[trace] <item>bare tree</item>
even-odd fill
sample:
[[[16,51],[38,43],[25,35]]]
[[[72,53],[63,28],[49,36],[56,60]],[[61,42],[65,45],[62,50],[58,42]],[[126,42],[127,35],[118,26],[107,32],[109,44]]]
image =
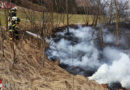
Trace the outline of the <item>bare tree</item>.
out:
[[[8,9],[5,7],[4,9],[5,19],[6,31],[8,31]]]
[[[69,32],[69,18],[68,5],[68,0],[66,0],[66,9],[67,21],[67,32]]]
[[[53,30],[54,27],[54,10],[53,6],[54,6],[53,0],[51,0],[51,6],[50,4],[51,8],[51,26]]]
[[[80,2],[83,6],[84,15],[83,18],[86,25],[90,24],[89,23],[89,10],[91,6],[91,3],[89,2],[86,1],[88,0],[85,0],[83,3],[82,0],[80,0]]]
[[[113,11],[112,0],[110,2],[109,8],[110,10],[109,14],[110,12],[108,24],[111,24],[112,19],[113,15],[112,13]]]
[[[41,29],[42,33],[41,31],[42,35],[43,48],[43,66],[44,68],[45,61],[45,57],[46,53],[45,55],[46,51],[45,48],[46,42],[45,44],[46,40],[45,42],[45,34],[46,36],[45,31],[45,27],[46,29],[45,25],[46,27],[44,19],[45,18],[44,14],[44,10],[43,12],[43,17],[42,26],[42,31]]]
[[[119,18],[118,7],[118,3],[117,5],[118,1],[116,0],[114,0],[116,12],[115,16],[116,14],[116,45],[119,46]]]
[[[98,4],[99,12],[100,17],[99,18],[100,30],[100,34],[102,49],[104,47],[103,38],[103,34],[102,27],[103,29],[102,23],[103,25],[102,17],[101,4],[101,0],[98,0]]]

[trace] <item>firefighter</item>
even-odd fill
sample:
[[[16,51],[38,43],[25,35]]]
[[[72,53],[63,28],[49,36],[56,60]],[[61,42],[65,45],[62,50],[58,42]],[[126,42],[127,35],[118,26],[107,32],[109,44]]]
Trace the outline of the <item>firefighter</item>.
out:
[[[10,40],[15,40],[13,39],[18,40],[19,40],[19,27],[18,26],[20,22],[20,19],[17,17],[12,17],[11,22],[10,20],[9,30],[10,36]]]
[[[10,37],[10,40],[15,40],[13,39],[19,40],[19,34],[18,30],[19,30],[18,26],[20,22],[20,18],[19,18],[15,15],[17,15],[17,7],[13,7],[15,8],[11,8],[9,11],[9,16],[8,21],[9,23],[8,24]]]

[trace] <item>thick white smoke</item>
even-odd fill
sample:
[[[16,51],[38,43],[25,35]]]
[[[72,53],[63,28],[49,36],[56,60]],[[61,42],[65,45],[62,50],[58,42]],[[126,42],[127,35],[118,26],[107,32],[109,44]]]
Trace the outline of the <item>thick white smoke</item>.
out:
[[[96,37],[96,32],[92,28],[88,27],[83,27],[85,28],[80,28],[80,30],[78,30],[70,29],[70,34],[71,32],[73,36],[72,37],[76,37],[76,38],[74,42],[79,42],[74,45],[70,44],[73,43],[69,40],[67,40],[63,38],[58,42],[54,42],[53,40],[53,44],[50,47],[50,51],[49,49],[50,54],[48,56],[50,57],[48,58],[55,57],[60,60],[61,63],[66,64],[70,66],[72,66],[72,65],[76,67],[77,66],[84,68],[88,67],[89,68],[94,69],[100,65],[98,58],[99,58],[99,52],[95,46],[94,43],[93,39]],[[59,35],[64,36],[65,32],[61,32],[59,33],[56,34]],[[71,37],[69,38],[72,39]],[[94,32],[95,34],[93,34]],[[74,38],[73,39],[74,41]]]
[[[90,69],[90,70],[93,69],[98,71],[92,76],[88,79],[95,80],[101,84],[104,83],[110,83],[119,82],[121,83],[123,87],[130,88],[130,69],[129,71],[130,65],[130,60],[129,55],[128,55],[121,50],[118,49],[114,47],[106,46],[102,51],[98,49],[97,38],[97,30],[94,29],[90,27],[80,27],[77,29],[72,29],[71,27],[70,32],[72,34],[67,35],[66,32],[61,32],[57,33],[57,37],[53,38],[51,43],[50,48],[48,51],[48,56],[51,60],[53,58],[57,60],[60,60],[60,63],[66,64],[70,66],[80,67],[87,70]],[[116,39],[107,29],[104,29],[104,42],[107,43],[115,43]],[[121,39],[120,43],[124,42],[122,40],[124,39]],[[58,37],[58,41],[57,39]]]
[[[88,79],[95,80],[99,83],[101,84],[108,83],[108,84],[112,83],[119,82],[121,83],[123,87],[130,88],[130,69],[129,71],[130,67],[130,57],[126,54],[122,52],[119,50],[112,48],[108,47],[104,49],[104,53],[106,57],[106,59],[110,61],[112,63],[106,64],[106,63],[100,66],[100,67],[95,74],[91,77]]]

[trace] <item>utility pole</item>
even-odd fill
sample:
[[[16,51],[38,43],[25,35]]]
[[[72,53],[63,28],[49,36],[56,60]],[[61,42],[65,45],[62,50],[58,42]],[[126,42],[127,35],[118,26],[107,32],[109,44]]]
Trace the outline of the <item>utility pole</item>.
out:
[[[69,34],[69,18],[68,5],[68,0],[66,0],[66,9],[67,21],[67,31]]]

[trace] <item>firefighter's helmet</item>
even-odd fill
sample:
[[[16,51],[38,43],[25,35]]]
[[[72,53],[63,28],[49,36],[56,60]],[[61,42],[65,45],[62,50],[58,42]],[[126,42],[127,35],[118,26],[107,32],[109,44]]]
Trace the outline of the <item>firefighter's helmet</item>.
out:
[[[17,7],[13,7],[15,8],[11,8],[11,11],[17,11]]]

